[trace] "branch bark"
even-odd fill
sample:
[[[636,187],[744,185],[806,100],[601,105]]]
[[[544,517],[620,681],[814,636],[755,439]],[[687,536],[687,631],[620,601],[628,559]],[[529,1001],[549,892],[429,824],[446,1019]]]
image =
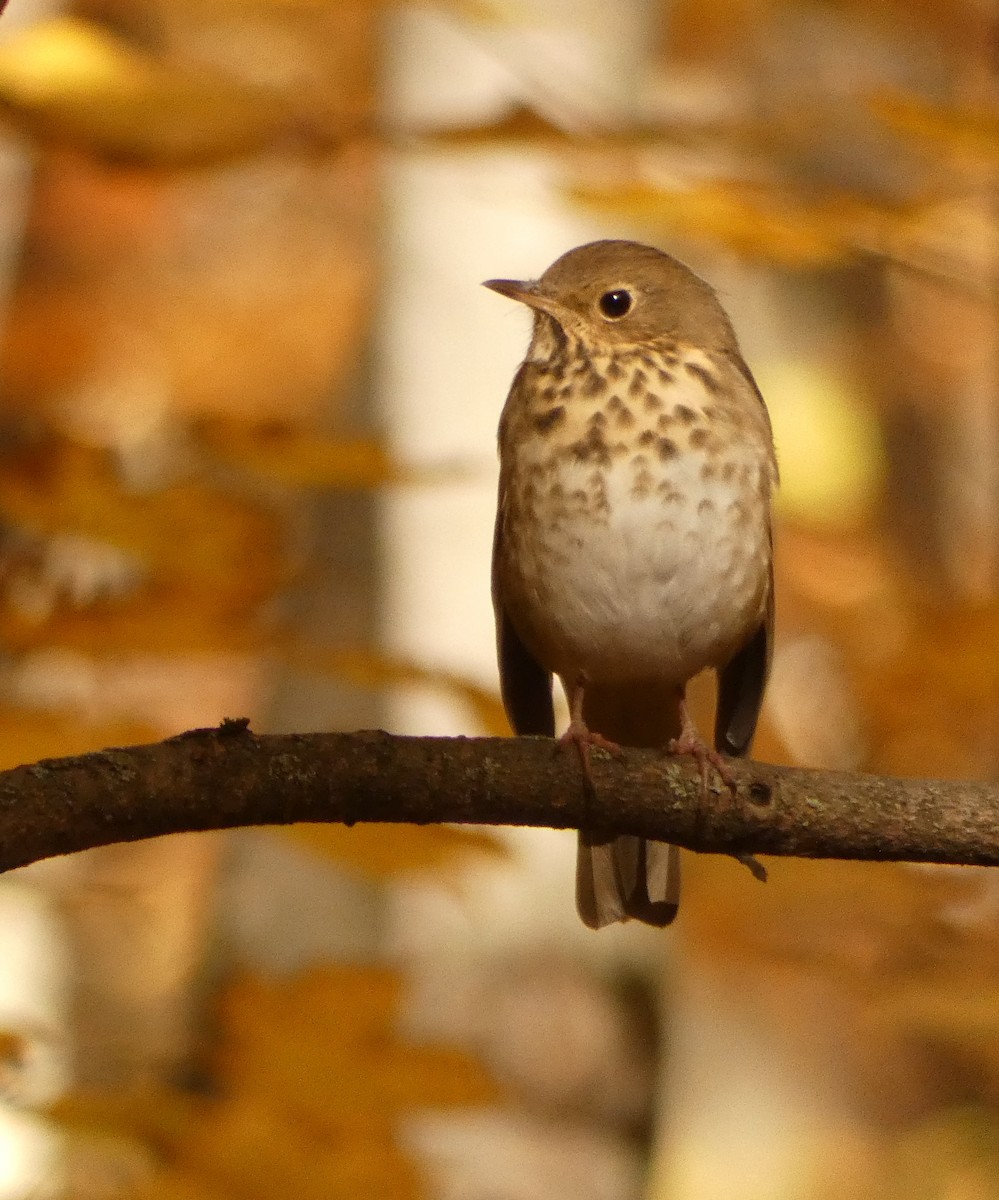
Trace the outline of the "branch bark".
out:
[[[578,760],[541,738],[415,738],[374,732],[257,736],[241,721],[225,721],[218,729],[195,730],[163,742],[41,762],[0,773],[0,871],[58,854],[176,832],[307,821],[508,824],[570,828],[582,826],[667,840],[700,852],[999,865],[999,788],[987,784],[901,779],[781,767],[755,762],[734,762],[738,796],[721,789],[703,797],[695,764],[652,751],[628,750],[621,761],[593,754],[594,794],[583,788]]]

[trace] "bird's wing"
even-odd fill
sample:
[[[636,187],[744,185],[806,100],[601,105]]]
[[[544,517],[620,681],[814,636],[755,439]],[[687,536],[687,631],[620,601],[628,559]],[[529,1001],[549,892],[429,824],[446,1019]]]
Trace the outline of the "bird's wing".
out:
[[[764,618],[742,649],[718,672],[718,694],[715,727],[715,747],[720,752],[739,757],[748,754],[755,731],[771,663],[773,641],[774,611],[773,569],[771,565],[768,587],[768,594]]]
[[[502,553],[503,519],[504,507],[501,489],[494,534],[492,576],[492,593],[496,625],[497,651],[503,705],[514,732],[519,735],[538,735],[554,737],[555,723],[552,693],[552,674],[537,661],[520,638],[504,605],[499,567]]]

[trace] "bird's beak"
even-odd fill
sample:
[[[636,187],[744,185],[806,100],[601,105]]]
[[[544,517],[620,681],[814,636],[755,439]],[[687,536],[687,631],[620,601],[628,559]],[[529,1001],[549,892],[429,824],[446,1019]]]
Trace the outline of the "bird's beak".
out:
[[[483,286],[511,299],[523,303],[533,309],[545,312],[557,319],[560,311],[560,306],[549,296],[542,291],[539,282],[534,280],[523,281],[499,279],[484,281]]]
[[[531,305],[536,295],[537,281],[522,281],[503,279],[493,279],[484,282],[482,286],[514,300]]]

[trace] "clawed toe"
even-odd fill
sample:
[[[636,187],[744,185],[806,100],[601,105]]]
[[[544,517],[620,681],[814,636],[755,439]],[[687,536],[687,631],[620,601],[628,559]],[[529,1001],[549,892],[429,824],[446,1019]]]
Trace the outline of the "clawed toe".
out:
[[[584,774],[589,785],[593,787],[590,759],[590,752],[593,747],[603,750],[619,758],[623,756],[623,751],[620,745],[589,729],[583,721],[574,719],[559,739],[558,744],[561,749],[575,745],[579,753]]]
[[[738,783],[736,778],[724,757],[718,752],[704,743],[698,736],[685,733],[668,743],[668,751],[672,754],[689,754],[695,758],[699,767],[703,790],[706,795],[709,789],[709,766],[714,768],[724,786],[730,790],[735,797],[738,792]]]

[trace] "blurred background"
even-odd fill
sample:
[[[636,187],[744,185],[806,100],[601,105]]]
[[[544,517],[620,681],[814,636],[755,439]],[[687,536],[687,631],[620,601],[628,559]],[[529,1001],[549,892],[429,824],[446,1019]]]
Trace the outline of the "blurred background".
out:
[[[718,288],[772,412],[781,458],[777,654],[756,756],[775,761],[907,775],[994,778],[999,748],[999,8],[985,0],[618,0],[458,0],[392,5],[366,0],[10,0],[0,22],[0,750],[2,766],[158,737],[244,715],[262,732],[381,726],[404,733],[501,733],[488,587],[498,413],[528,337],[528,314],[477,286],[485,277],[534,277],[567,248],[598,236],[635,236],[679,255]],[[999,1194],[999,877],[982,870],[773,861],[765,888],[733,861],[688,856],[684,910],[668,933],[624,926],[592,935],[573,913],[573,836],[543,831],[301,827],[172,837],[43,862],[0,879],[0,1200],[250,1200],[364,1197],[460,1200],[846,1200],[990,1200]]]

